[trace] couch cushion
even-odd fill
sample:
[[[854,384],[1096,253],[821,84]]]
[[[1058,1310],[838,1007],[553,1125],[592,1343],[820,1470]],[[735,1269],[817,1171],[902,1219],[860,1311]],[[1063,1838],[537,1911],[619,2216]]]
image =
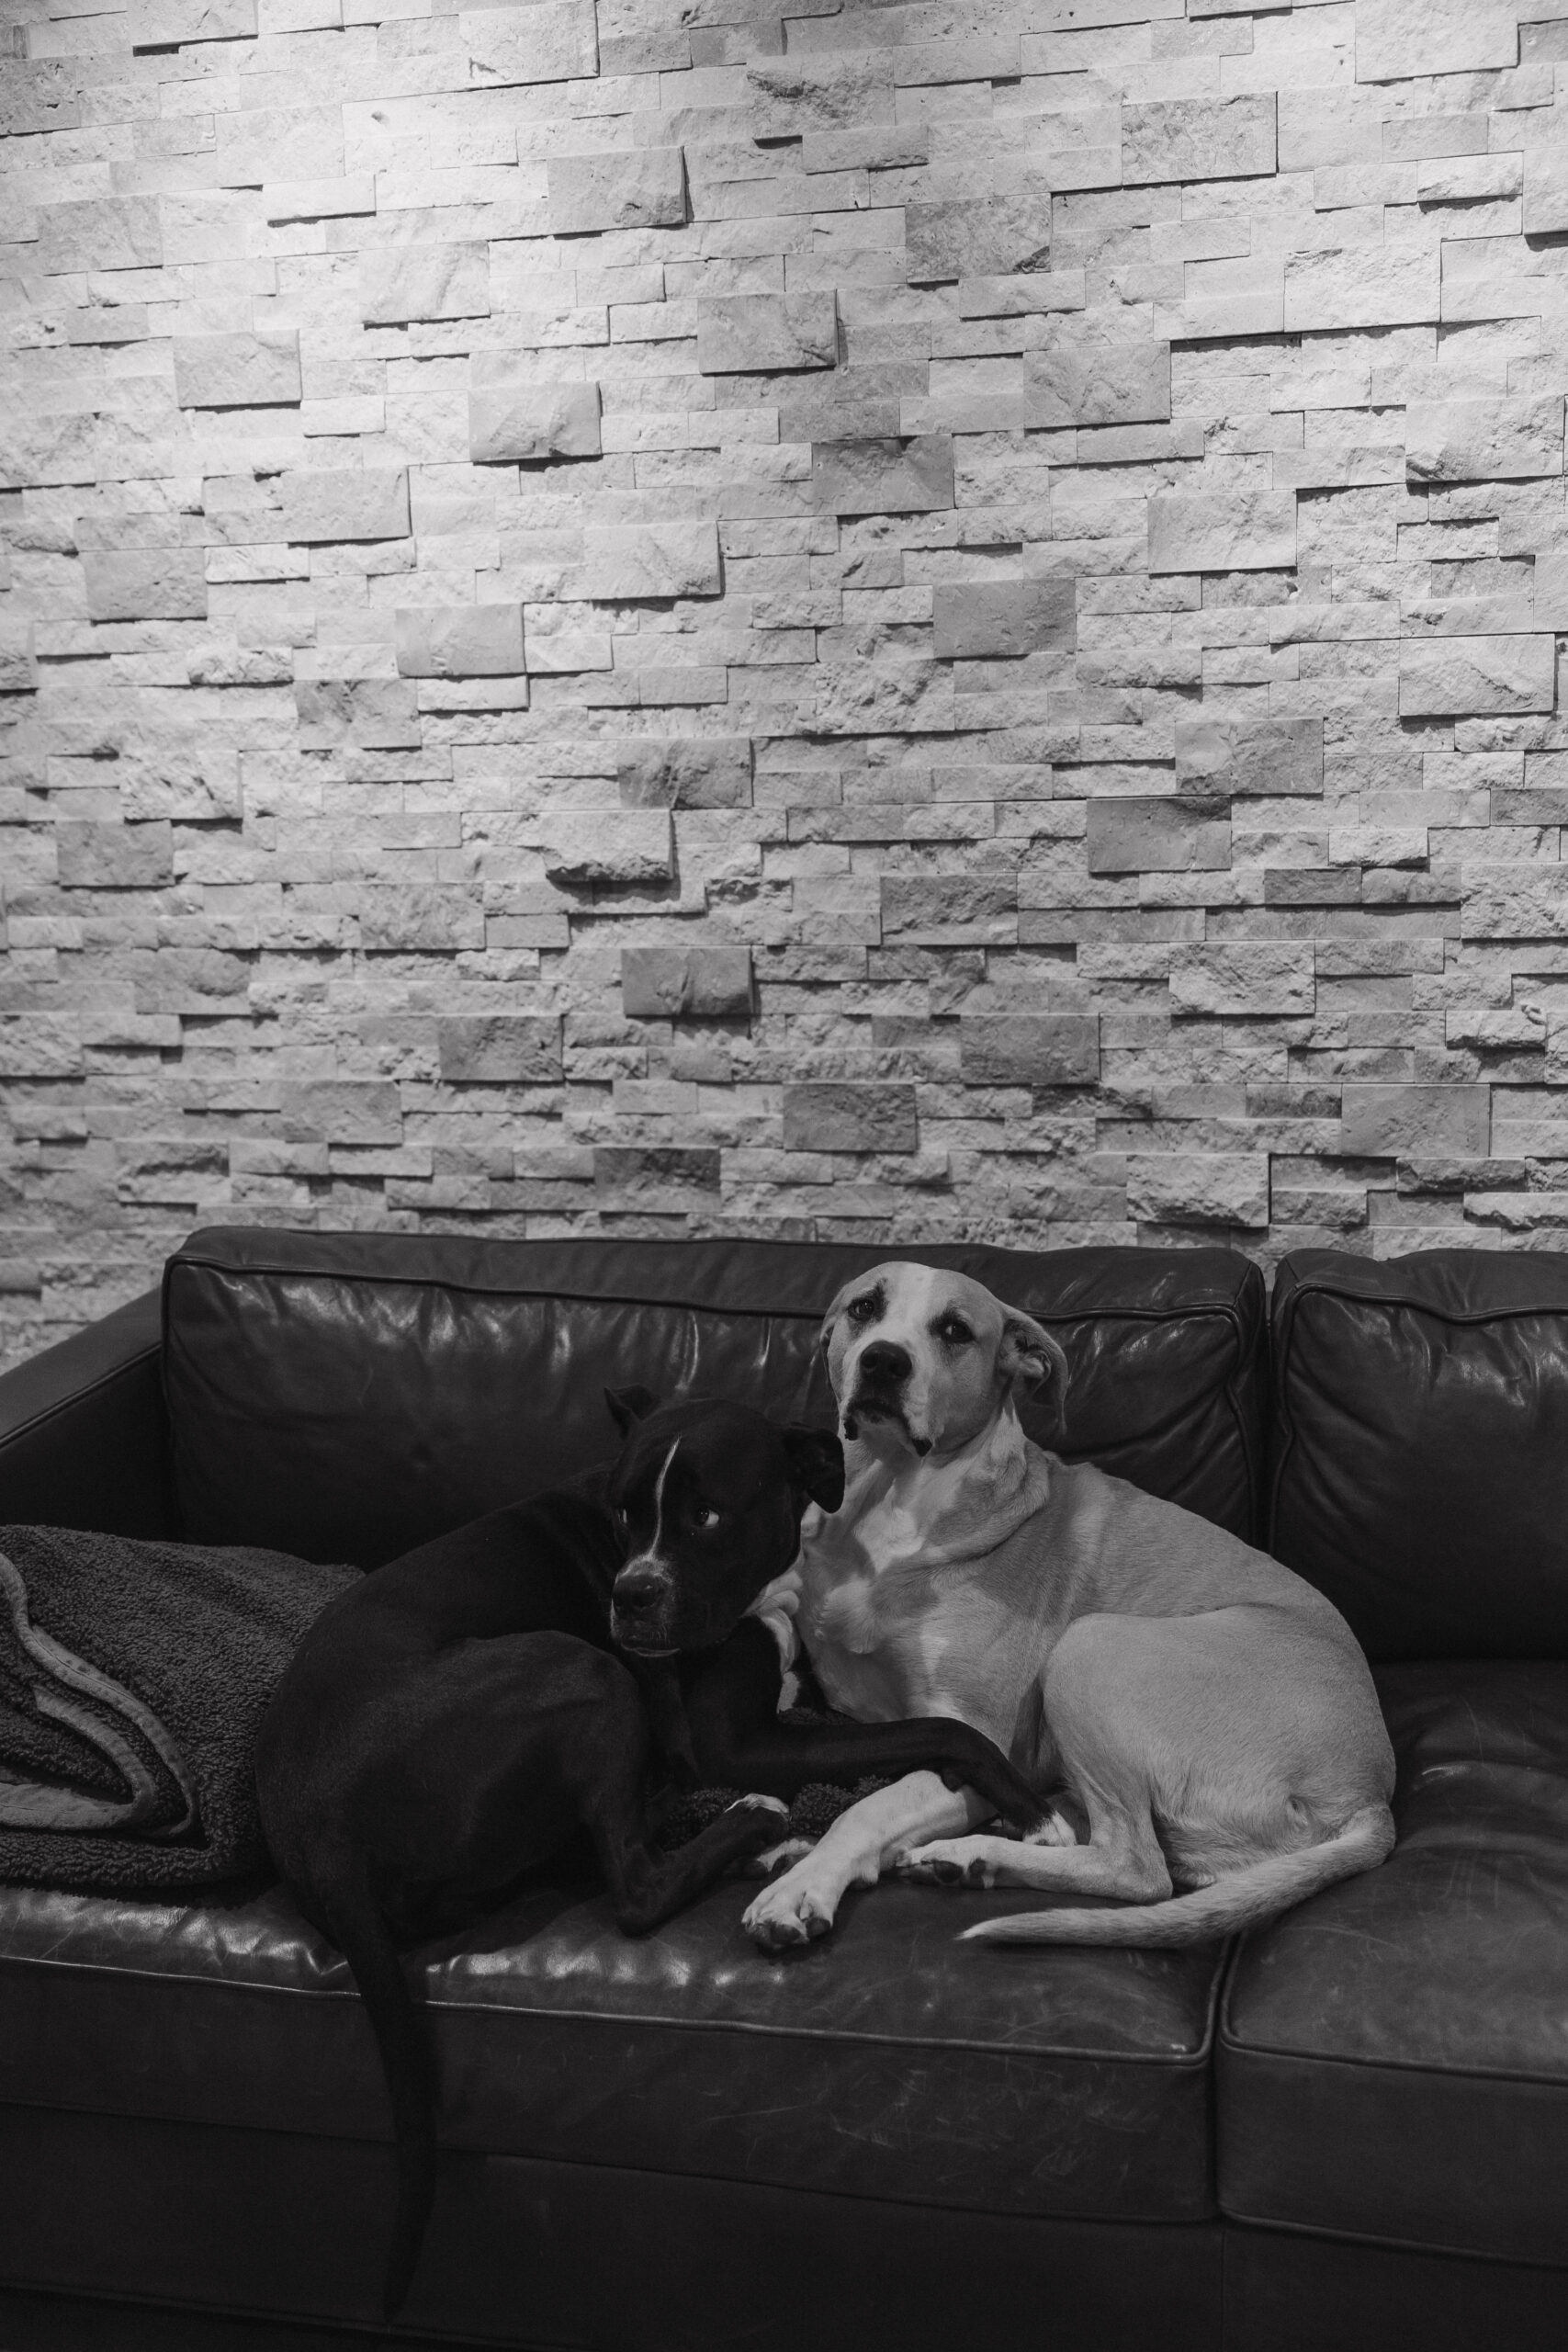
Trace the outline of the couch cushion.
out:
[[[1268,1546],[1337,1603],[1372,1658],[1568,1656],[1568,1255],[1441,1250],[1376,1263],[1327,1251],[1297,1253],[1281,1264],[1272,1307],[1275,1404]]]
[[[1218,2064],[1219,2181],[1223,2210],[1237,2218],[1537,2263],[1568,2265],[1568,1667],[1539,1663],[1385,1667],[1377,1677],[1398,1758],[1397,1849],[1382,1869],[1344,1883],[1248,1939],[1225,1993]]]
[[[261,1543],[309,1557],[376,1565],[469,1518],[577,1473],[613,1449],[603,1388],[640,1382],[660,1394],[731,1394],[780,1415],[828,1422],[833,1406],[816,1345],[822,1314],[840,1283],[890,1253],[960,1267],[1044,1321],[1064,1343],[1073,1373],[1062,1428],[1049,1401],[1025,1409],[1032,1434],[1077,1458],[1086,1456],[1245,1535],[1258,1523],[1264,1295],[1258,1270],[1225,1250],[1082,1250],[1028,1255],[987,1249],[899,1250],[739,1242],[482,1242],[459,1238],[218,1231],[197,1234],[170,1261],[165,1278],[165,1383],[184,1531],[195,1541]]]
[[[657,1935],[633,1943],[616,1933],[602,1898],[563,1886],[536,1888],[473,1935],[427,1951],[426,1991],[436,2016],[446,2144],[470,2150],[1015,2214],[1186,2222],[1212,2212],[1209,2059],[1221,1953],[991,1952],[955,1942],[957,1929],[1018,1897],[887,1886],[850,1898],[831,1942],[775,1962],[755,1951],[739,1928],[750,1886],[730,1880]],[[368,2141],[387,2137],[385,2099],[367,2026],[339,1957],[306,1928],[280,1891],[232,1911],[135,1905],[7,1888],[0,1892],[0,2101]]]

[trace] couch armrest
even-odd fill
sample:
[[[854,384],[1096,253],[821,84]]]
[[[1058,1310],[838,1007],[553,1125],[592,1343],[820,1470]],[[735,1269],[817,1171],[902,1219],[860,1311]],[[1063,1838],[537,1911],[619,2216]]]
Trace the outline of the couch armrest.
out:
[[[161,1378],[161,1295],[155,1289],[0,1377],[0,1524],[53,1524],[144,1537],[169,1537],[179,1533]]]

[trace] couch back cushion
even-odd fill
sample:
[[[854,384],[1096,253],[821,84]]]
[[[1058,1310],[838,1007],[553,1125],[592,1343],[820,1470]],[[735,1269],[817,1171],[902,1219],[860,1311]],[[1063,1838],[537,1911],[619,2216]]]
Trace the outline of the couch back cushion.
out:
[[[1298,1252],[1281,1264],[1272,1307],[1274,1381],[1269,1547],[1337,1602],[1373,1659],[1568,1656],[1568,1256],[1438,1250],[1380,1263],[1327,1251]]]
[[[892,1255],[959,1267],[1045,1323],[1066,1348],[1072,1374],[1060,1423],[1050,1396],[1024,1408],[1031,1434],[1073,1459],[1087,1457],[1246,1536],[1256,1531],[1261,1497],[1266,1303],[1258,1270],[1224,1250],[1089,1249],[1032,1254],[982,1248],[919,1249],[739,1241],[524,1240],[214,1229],[196,1234],[167,1264],[164,1285],[164,1375],[182,1524],[190,1540],[264,1544],[308,1556],[373,1566],[480,1513],[553,1485],[612,1455],[617,1442],[603,1391],[639,1383],[661,1397],[726,1395],[784,1418],[831,1426],[834,1407],[817,1344],[824,1309],[845,1279]]]

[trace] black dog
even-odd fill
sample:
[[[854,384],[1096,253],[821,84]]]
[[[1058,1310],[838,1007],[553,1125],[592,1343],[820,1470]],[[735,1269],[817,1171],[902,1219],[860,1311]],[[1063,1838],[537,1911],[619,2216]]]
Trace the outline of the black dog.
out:
[[[743,1858],[778,1839],[784,1804],[807,1783],[930,1768],[982,1790],[1010,1820],[1033,1822],[1039,1800],[991,1743],[964,1724],[942,1720],[796,1728],[778,1722],[781,1665],[773,1636],[747,1609],[793,1561],[807,1501],[836,1510],[843,1496],[842,1450],[835,1434],[775,1425],[743,1406],[697,1401],[660,1410],[644,1390],[608,1398],[626,1440],[613,1468],[477,1521],[375,1571],[321,1612],[278,1685],[257,1742],[256,1774],[263,1822],[274,1860],[309,1920],[344,1952],[365,2002],[387,2072],[400,2181],[385,2289],[389,2318],[406,2294],[434,2191],[434,2064],[426,2019],[411,1997],[395,1947],[468,1924],[584,1828],[592,1839],[619,1927],[634,1935],[654,1928]],[[672,1854],[654,1846],[648,1819],[651,1746],[687,1780],[756,1791]]]

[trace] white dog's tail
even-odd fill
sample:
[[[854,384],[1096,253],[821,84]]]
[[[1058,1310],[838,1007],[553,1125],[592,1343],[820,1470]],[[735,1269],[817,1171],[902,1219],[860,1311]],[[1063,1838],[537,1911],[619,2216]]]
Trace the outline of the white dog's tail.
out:
[[[1335,1836],[1320,1844],[1251,1864],[1197,1891],[1153,1904],[1100,1909],[1060,1909],[999,1917],[968,1928],[960,1939],[999,1944],[1063,1944],[1157,1948],[1181,1947],[1220,1939],[1279,1914],[1337,1881],[1382,1864],[1394,1845],[1395,1832],[1390,1809],[1381,1802],[1358,1811]]]

